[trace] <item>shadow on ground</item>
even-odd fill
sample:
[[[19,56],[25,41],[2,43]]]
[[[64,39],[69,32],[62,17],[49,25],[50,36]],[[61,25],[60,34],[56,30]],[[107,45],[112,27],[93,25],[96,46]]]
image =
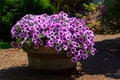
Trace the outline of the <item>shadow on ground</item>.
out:
[[[75,80],[73,76],[71,75],[73,74],[66,74],[68,75],[64,74],[60,74],[62,73],[57,74],[53,72],[54,73],[45,73],[32,69],[28,67],[14,67],[16,68],[12,68],[1,70],[0,73],[0,80]]]
[[[120,79],[120,38],[116,38],[116,39],[109,40],[99,41],[101,42],[96,42],[95,46],[97,50],[96,55],[94,57],[90,57],[87,61],[83,61],[81,62],[82,66],[82,71],[87,74],[92,75],[102,74],[108,77],[111,77],[116,79]]]

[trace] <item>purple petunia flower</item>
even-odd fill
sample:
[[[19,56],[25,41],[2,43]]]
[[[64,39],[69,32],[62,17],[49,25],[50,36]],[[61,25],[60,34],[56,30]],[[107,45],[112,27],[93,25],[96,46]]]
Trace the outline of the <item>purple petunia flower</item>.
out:
[[[54,46],[54,41],[52,40],[48,40],[47,42],[47,46],[52,47]]]
[[[38,42],[38,43],[41,47],[43,44],[43,40],[39,39]]]
[[[87,59],[88,55],[95,55],[94,42],[94,33],[89,28],[85,26],[85,21],[81,19],[79,19],[75,17],[68,17],[68,14],[62,11],[58,14],[49,15],[45,14],[37,15],[28,14],[23,17],[13,26],[11,30],[12,38],[16,39],[16,42],[11,42],[11,45],[14,47],[22,48],[23,46],[26,47],[28,46],[26,45],[34,46],[35,49],[37,49],[41,46],[44,45],[48,47],[52,47],[56,49],[55,50],[59,52],[63,50],[62,49],[66,51],[67,57],[72,57],[72,62],[74,63],[82,59]]]
[[[84,54],[84,50],[83,49],[79,49],[78,52],[79,56],[81,54]]]
[[[82,58],[85,60],[88,58],[88,54],[82,54]]]
[[[72,45],[76,48],[79,47],[79,43],[78,43],[74,41],[72,41]]]
[[[88,47],[88,45],[87,44],[83,44],[83,48],[86,50]]]
[[[67,54],[67,57],[72,57],[72,53],[70,52],[65,53]]]
[[[77,56],[76,54],[77,61],[80,61],[82,57],[81,53],[80,55],[79,53]]]
[[[11,44],[12,47],[16,47],[16,42],[14,41],[12,41]]]
[[[77,58],[76,57],[72,57],[71,60],[74,64],[75,63],[77,62]]]
[[[39,45],[35,44],[34,47],[34,49],[38,49],[39,47]]]
[[[55,47],[56,51],[60,52],[62,49],[59,45],[56,45]]]
[[[19,48],[22,48],[23,45],[20,43],[16,46]]]
[[[68,46],[64,44],[63,45],[63,49],[66,51],[68,48]]]
[[[71,50],[71,51],[74,55],[77,51],[76,48],[72,47]]]
[[[24,33],[20,33],[19,36],[19,37],[24,38]]]
[[[95,54],[96,49],[94,47],[91,51],[91,55],[94,56]]]

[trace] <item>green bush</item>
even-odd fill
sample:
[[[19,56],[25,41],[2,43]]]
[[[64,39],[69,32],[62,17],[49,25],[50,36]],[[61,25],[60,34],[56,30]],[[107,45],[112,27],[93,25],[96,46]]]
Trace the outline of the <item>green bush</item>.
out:
[[[93,0],[50,0],[52,4],[54,4],[57,10],[60,11],[64,11],[71,14],[74,14],[82,10],[84,9],[82,9],[83,7],[83,3],[86,3],[87,4]]]
[[[94,31],[94,33],[96,33],[99,34],[97,33],[101,34],[102,32],[102,35],[105,30],[105,27],[103,27],[102,20],[102,15],[101,8],[99,8],[103,5],[100,3],[95,3],[97,4],[93,3],[88,3],[90,4],[83,4],[84,8],[84,13],[83,14],[77,13],[76,16],[81,18],[86,21],[86,24],[90,29]]]
[[[85,24],[89,26],[88,27],[92,29],[95,33],[100,34],[114,34],[120,32],[120,7],[118,7],[120,2],[119,0],[118,1],[116,0],[117,1],[106,0],[105,3],[98,3],[94,4],[96,3],[83,4],[84,8],[84,10],[83,14],[79,14],[81,13],[76,14],[76,16],[81,18],[85,20],[87,24]]]
[[[11,28],[16,22],[17,21],[26,14],[40,14],[44,13],[51,14],[56,12],[56,11],[53,5],[51,4],[50,4],[49,0],[0,0],[0,34],[2,34],[0,37],[0,39],[2,39],[6,41],[10,41],[11,40],[11,36],[10,32]]]
[[[85,8],[86,12],[85,10],[85,15],[82,16],[82,17],[87,23],[88,27],[92,29],[95,33],[98,33],[99,32],[101,28],[101,24],[100,15],[101,14],[99,8],[100,4],[98,4],[90,3],[89,5],[83,4]]]
[[[108,28],[110,33],[113,32],[111,33],[116,33],[120,32],[120,10],[119,3],[120,5],[120,0],[105,0],[105,4],[106,8],[107,8],[106,13],[103,17],[103,22],[107,25],[107,29]]]
[[[5,49],[12,48],[11,44],[8,42],[1,42],[0,40],[0,49]]]

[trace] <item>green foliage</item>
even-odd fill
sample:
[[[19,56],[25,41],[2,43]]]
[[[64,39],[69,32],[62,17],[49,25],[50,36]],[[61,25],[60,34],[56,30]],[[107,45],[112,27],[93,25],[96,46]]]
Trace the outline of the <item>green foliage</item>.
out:
[[[98,4],[91,3],[88,5],[84,3],[83,6],[84,6],[86,10],[93,11],[97,9],[98,5]]]
[[[95,33],[100,34],[113,34],[119,32],[120,32],[120,8],[118,7],[120,2],[120,1],[116,2],[118,1],[105,0],[107,1],[103,4],[100,3],[96,4],[95,3],[83,4],[84,8],[84,12],[83,14],[77,13],[76,16],[81,18],[85,20],[86,21],[86,25],[94,31]]]
[[[10,43],[8,42],[0,42],[0,49],[5,49],[12,48]]]
[[[50,0],[52,4],[54,4],[56,7],[58,11],[63,11],[73,14],[80,11],[83,7],[83,3],[86,3],[87,4],[93,0]]]
[[[93,3],[85,4],[86,3],[83,4],[85,11],[84,9],[84,14],[77,13],[76,16],[81,18],[86,21],[86,25],[92,30],[96,33],[100,33],[104,31],[101,31],[104,29],[100,26],[102,26],[101,21],[101,13],[99,9],[99,6],[102,4],[98,3],[98,4]]]
[[[105,3],[105,5],[107,9],[106,8],[106,13],[103,17],[103,22],[108,26],[106,27],[110,30],[108,31],[114,33],[120,32],[120,10],[119,3],[120,5],[120,0],[113,0],[115,1],[111,0],[106,0]]]
[[[44,13],[51,14],[56,12],[56,11],[53,5],[51,4],[50,4],[49,0],[0,0],[0,34],[4,34],[3,35],[3,36],[1,35],[0,38],[7,40],[10,40],[10,36],[11,36],[10,32],[11,28],[16,22],[17,21],[22,17],[27,14],[40,14]]]

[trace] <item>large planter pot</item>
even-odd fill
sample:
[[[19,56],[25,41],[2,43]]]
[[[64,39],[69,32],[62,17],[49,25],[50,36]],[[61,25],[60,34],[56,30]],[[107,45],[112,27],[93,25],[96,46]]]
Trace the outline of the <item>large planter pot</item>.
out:
[[[71,70],[75,69],[75,64],[71,62],[70,58],[67,58],[65,53],[60,52],[62,53],[60,53],[56,51],[52,48],[47,48],[44,46],[43,46],[38,49],[33,49],[29,50],[27,54],[28,54],[28,57],[29,67],[42,70]]]

